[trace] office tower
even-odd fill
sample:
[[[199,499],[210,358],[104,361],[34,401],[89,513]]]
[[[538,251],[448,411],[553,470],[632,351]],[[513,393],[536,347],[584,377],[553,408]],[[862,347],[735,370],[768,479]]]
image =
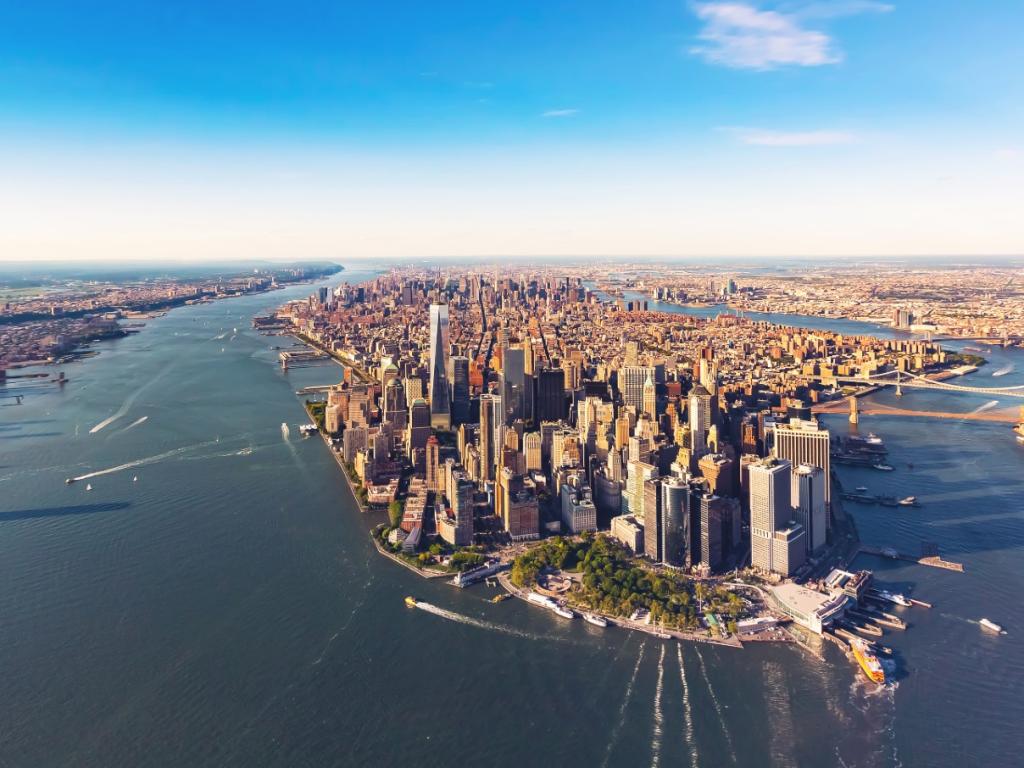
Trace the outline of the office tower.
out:
[[[324,429],[330,435],[335,435],[342,429],[344,422],[343,409],[339,403],[334,405],[327,405],[325,409],[325,422]]]
[[[774,531],[772,539],[772,571],[784,577],[790,577],[803,565],[806,559],[806,533],[801,525],[795,521],[791,521],[779,530]]]
[[[414,375],[406,378],[404,384],[407,408],[410,408],[414,400],[424,397],[423,382],[419,375]]]
[[[635,554],[644,554],[645,530],[643,524],[633,515],[619,515],[611,518],[611,535],[628,548]]]
[[[639,362],[640,346],[639,342],[633,341],[627,341],[625,345],[624,366],[637,366]]]
[[[659,527],[658,537],[659,561],[677,567],[685,567],[691,564],[692,556],[690,552],[690,487],[687,481],[680,477],[670,477],[662,483],[661,515],[658,521]],[[646,535],[646,520],[645,523],[645,547],[650,540]]]
[[[568,474],[560,489],[561,503],[561,519],[563,531],[573,534],[596,530],[597,526],[596,508],[592,498],[591,488],[587,485],[583,471],[577,470]]]
[[[536,418],[541,421],[557,421],[565,418],[566,413],[565,402],[565,377],[562,371],[555,369],[542,369],[539,374],[537,387],[538,393],[536,407]]]
[[[542,438],[540,432],[529,432],[524,437],[524,449],[527,470],[540,470],[542,467]]]
[[[480,396],[480,427],[479,434],[480,456],[482,464],[481,478],[486,482],[490,482],[495,479],[494,466],[494,459],[495,453],[493,443],[494,436],[495,402],[494,395],[484,394]]]
[[[504,352],[501,377],[501,393],[503,398],[504,412],[504,422],[509,425],[515,420],[524,418],[524,395],[525,384],[524,355],[521,349],[508,348]]]
[[[518,476],[508,468],[502,468],[498,475],[498,486],[496,490],[496,512],[503,521],[505,530],[514,542],[539,538],[539,509],[535,491],[535,486],[531,480]]]
[[[825,546],[828,514],[825,493],[826,480],[824,471],[819,467],[803,464],[796,467],[792,473],[791,499],[796,512],[796,519],[804,529],[808,555],[816,554]]]
[[[826,508],[831,502],[830,464],[830,432],[820,427],[816,420],[791,419],[788,424],[775,424],[774,429],[774,456],[787,460],[795,467],[804,464],[821,468],[825,474],[824,491]]]
[[[645,500],[644,489],[646,481],[658,477],[660,473],[657,466],[642,462],[628,462],[627,467],[627,475],[625,501],[624,507],[626,512],[637,514],[643,517]]]
[[[657,418],[656,394],[656,390],[653,378],[649,375],[644,384],[643,391],[643,412],[652,420]]]
[[[631,417],[631,413],[624,410],[615,421],[615,443],[618,448],[623,448],[627,446],[634,421]]]
[[[636,413],[642,413],[644,409],[644,388],[648,379],[654,380],[654,367],[636,366],[624,366],[619,373],[619,389],[621,393],[623,403],[627,406],[633,408]]]
[[[418,398],[411,403],[408,433],[408,444],[407,448],[410,458],[416,449],[424,450],[428,439],[431,435],[431,417],[429,405],[423,398]]]
[[[708,431],[711,425],[712,416],[711,409],[711,394],[701,385],[696,385],[689,398],[689,423],[691,443],[690,447],[694,453],[699,454],[706,449]]]
[[[456,531],[454,545],[459,546],[469,546],[473,541],[474,520],[473,515],[473,499],[475,488],[474,484],[462,473],[456,472],[453,478],[452,487],[449,491],[451,504],[455,519],[455,527]]]
[[[425,449],[426,469],[426,486],[428,490],[435,491],[442,491],[443,487],[440,463],[440,456],[439,443],[436,437],[432,435],[426,441]]]
[[[721,496],[736,496],[736,485],[734,475],[734,462],[723,454],[715,453],[705,455],[698,460],[698,467],[702,476],[706,479],[711,493]]]
[[[645,535],[644,552],[653,562],[662,562],[664,552],[662,511],[663,507],[662,492],[662,479],[653,475],[639,483],[641,503],[635,513],[639,519],[643,521]]]
[[[431,425],[441,429],[448,429],[451,425],[451,412],[447,374],[447,367],[449,336],[449,323],[448,306],[444,304],[431,304],[430,309],[429,396]]]
[[[453,423],[457,425],[467,422],[469,418],[470,408],[469,358],[460,355],[450,357],[449,364],[450,398]]]
[[[751,540],[751,566],[767,572],[773,571],[773,543],[774,535],[792,515],[790,500],[791,486],[791,463],[785,459],[768,458],[747,465],[748,474]]]
[[[524,371],[527,376],[533,376],[535,373],[535,358],[532,340],[528,334],[522,343],[522,349],[524,353]]]
[[[712,494],[700,496],[699,504],[700,540],[701,544],[699,561],[713,571],[721,566],[725,552],[729,549],[732,541],[733,505],[734,500],[729,500]]]

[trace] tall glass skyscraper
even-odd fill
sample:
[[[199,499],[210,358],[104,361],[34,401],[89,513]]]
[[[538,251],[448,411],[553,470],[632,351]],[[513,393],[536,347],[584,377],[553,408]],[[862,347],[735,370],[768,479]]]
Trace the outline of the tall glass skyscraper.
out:
[[[429,399],[431,419],[431,425],[436,428],[447,429],[451,427],[451,411],[447,370],[449,335],[449,321],[448,306],[443,304],[431,304],[430,309],[430,350]]]

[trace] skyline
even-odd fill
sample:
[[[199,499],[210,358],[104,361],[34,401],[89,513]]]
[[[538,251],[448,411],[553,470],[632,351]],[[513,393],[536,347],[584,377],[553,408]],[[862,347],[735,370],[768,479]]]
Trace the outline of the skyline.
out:
[[[428,9],[409,2],[354,9],[299,2],[284,17],[271,2],[179,10],[109,2],[82,20],[62,1],[0,10],[0,203],[9,216],[0,233],[0,260],[159,260],[560,257],[754,258],[759,256],[1016,255],[1024,254],[1024,229],[1014,203],[1024,197],[1021,99],[1024,57],[1013,37],[1024,11],[1008,2],[986,4],[984,17],[957,3],[841,2],[652,2],[640,9],[529,2],[509,12],[459,3]]]

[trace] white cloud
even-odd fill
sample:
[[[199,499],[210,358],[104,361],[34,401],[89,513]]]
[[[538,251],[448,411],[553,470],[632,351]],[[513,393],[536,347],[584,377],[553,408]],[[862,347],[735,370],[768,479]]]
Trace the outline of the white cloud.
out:
[[[1024,148],[1012,147],[1006,147],[995,150],[995,156],[998,158],[1004,160],[1017,160],[1024,159]]]
[[[797,147],[828,146],[854,143],[859,140],[856,135],[847,131],[825,130],[793,131],[781,131],[752,128],[741,128],[732,127],[721,129],[734,135],[741,143],[756,146],[779,147]]]
[[[698,35],[701,44],[691,48],[691,52],[710,62],[733,68],[765,70],[786,66],[819,66],[837,63],[844,57],[832,38],[824,32],[806,27],[805,20],[828,19],[870,12],[888,12],[893,6],[871,0],[845,0],[791,4],[776,10],[762,9],[746,1],[715,1],[695,4],[694,11],[704,24]]]
[[[579,113],[579,110],[574,108],[564,108],[562,109],[556,109],[548,110],[542,113],[542,117],[549,118],[557,118],[572,117]]]

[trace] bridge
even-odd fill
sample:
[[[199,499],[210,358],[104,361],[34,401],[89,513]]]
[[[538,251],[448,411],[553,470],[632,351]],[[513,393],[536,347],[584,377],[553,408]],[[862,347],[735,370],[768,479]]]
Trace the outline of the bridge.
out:
[[[847,383],[871,386],[895,386],[899,395],[903,387],[929,389],[963,393],[971,393],[989,395],[996,397],[1008,397],[1024,399],[1024,385],[1009,387],[984,387],[959,385],[928,378],[924,376],[896,370],[865,376],[824,376],[802,375],[798,377],[828,383]]]
[[[871,403],[866,405],[859,405],[857,409],[858,415],[872,415],[910,417],[922,417],[955,420],[1013,424],[1020,420],[1019,415],[1016,411],[1003,409],[971,412],[944,412],[906,409],[879,403]],[[814,414],[830,414],[845,413],[847,409],[847,399],[843,399],[816,406],[812,409]]]

